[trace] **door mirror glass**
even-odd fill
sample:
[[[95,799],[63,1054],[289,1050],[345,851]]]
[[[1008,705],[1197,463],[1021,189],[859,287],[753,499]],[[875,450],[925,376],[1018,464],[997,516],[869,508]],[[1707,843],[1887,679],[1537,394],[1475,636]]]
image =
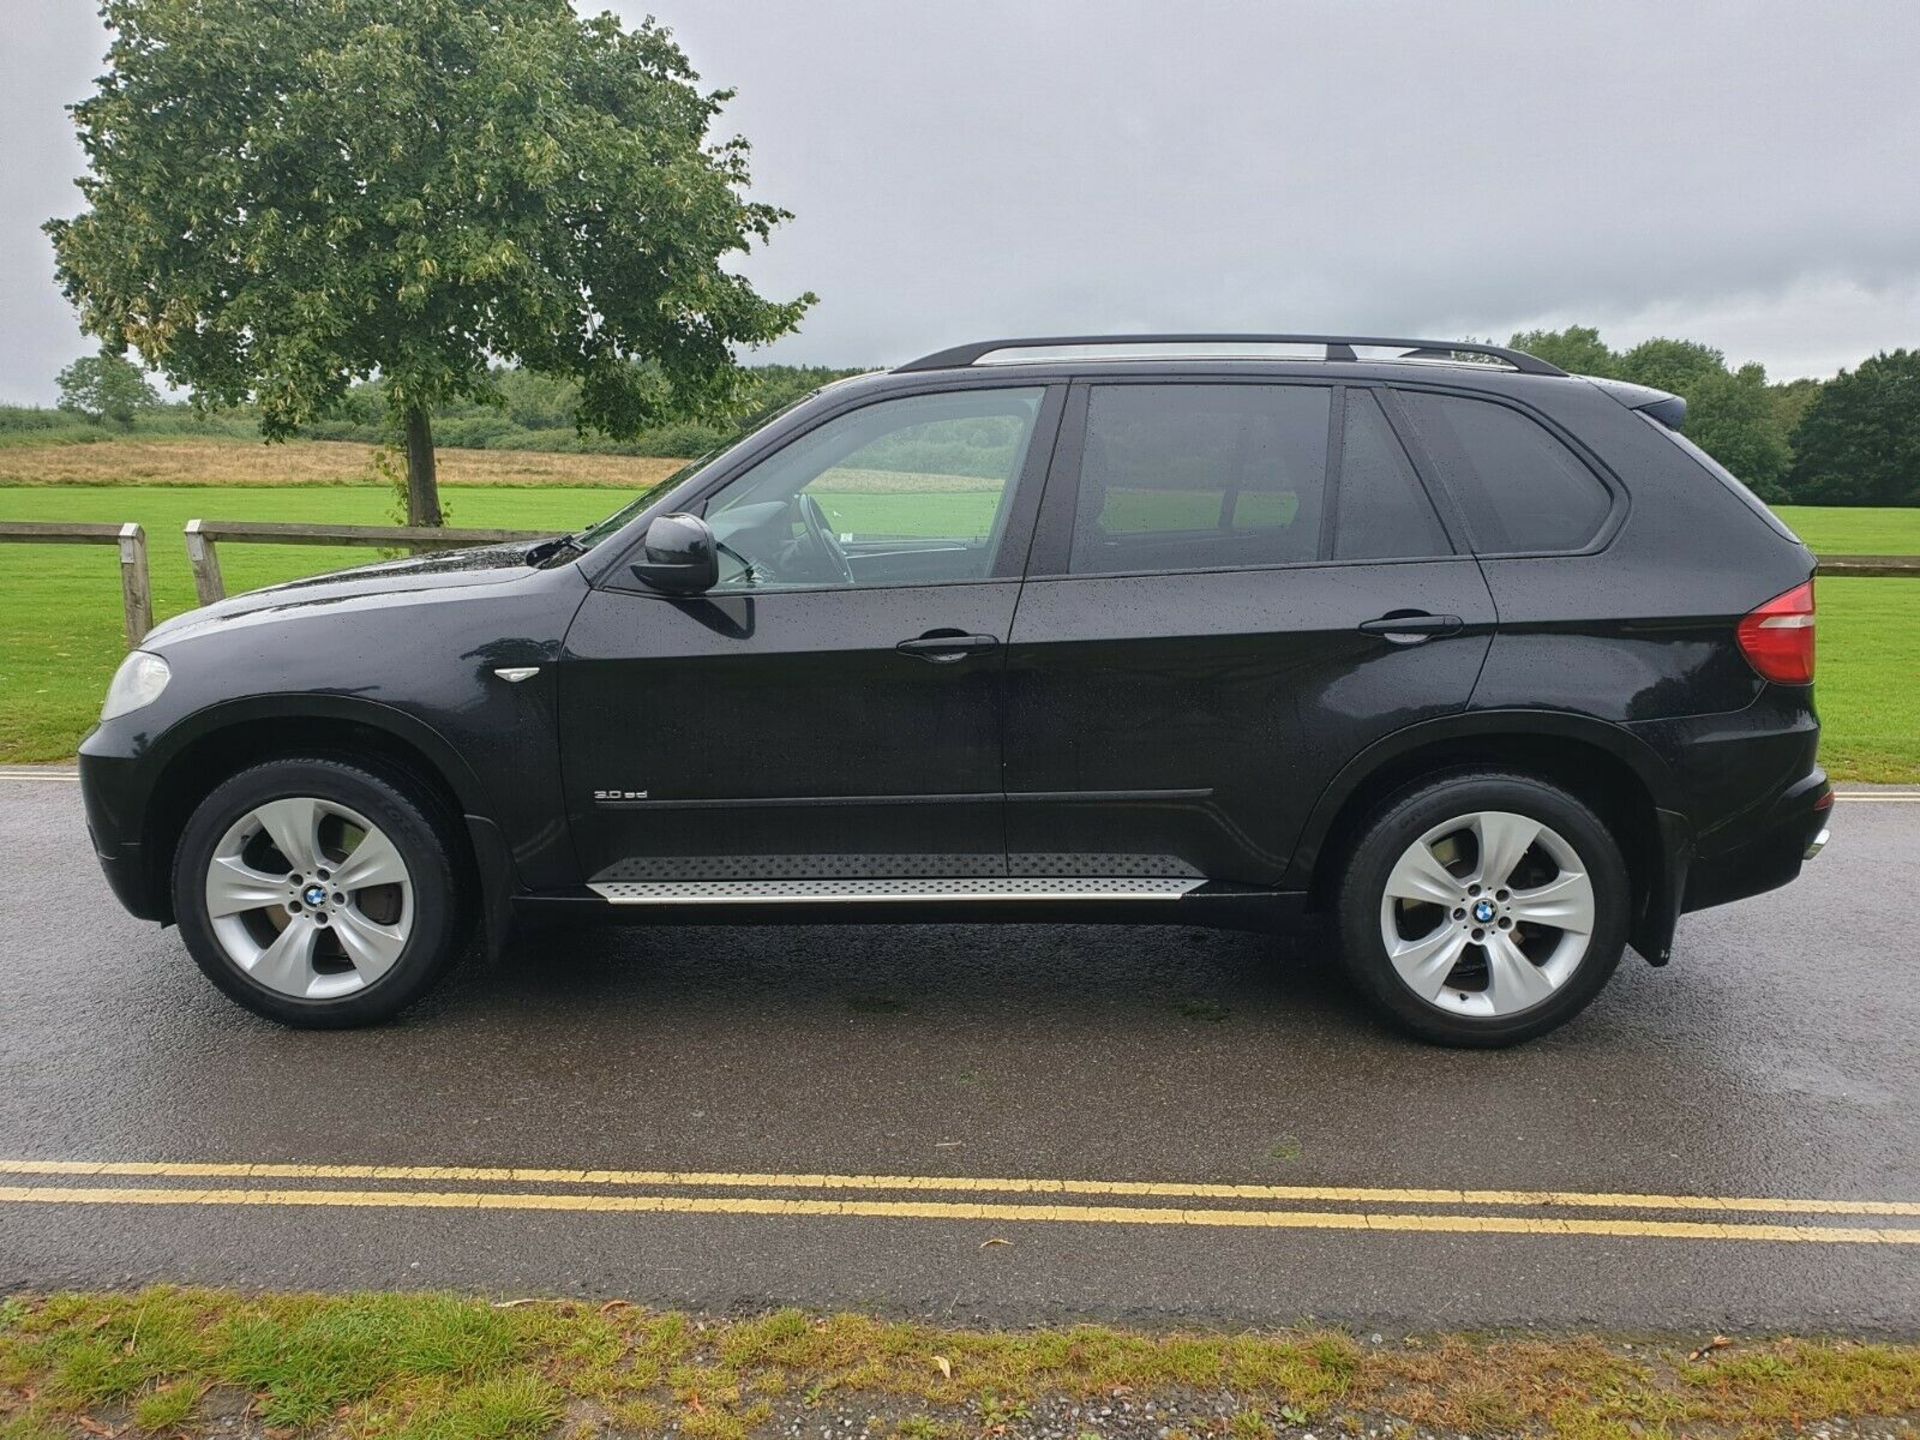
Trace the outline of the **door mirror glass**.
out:
[[[718,582],[718,548],[714,532],[702,518],[686,513],[668,513],[652,520],[642,541],[642,559],[631,565],[634,576],[649,586],[664,593],[686,595],[704,593]]]

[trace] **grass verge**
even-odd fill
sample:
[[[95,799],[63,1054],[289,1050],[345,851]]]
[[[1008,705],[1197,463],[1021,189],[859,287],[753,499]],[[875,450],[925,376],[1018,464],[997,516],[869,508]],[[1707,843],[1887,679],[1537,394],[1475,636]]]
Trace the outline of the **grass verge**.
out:
[[[1920,1411],[1920,1346],[1794,1339],[1751,1340],[1696,1350],[1689,1341],[1411,1336],[1379,1341],[1334,1330],[1148,1334],[1097,1327],[994,1333],[787,1311],[741,1320],[542,1300],[498,1305],[440,1295],[244,1296],[224,1292],[157,1289],[134,1293],[19,1297],[0,1304],[0,1434],[6,1440],[199,1434],[472,1440],[675,1435],[704,1440],[828,1432],[927,1440],[1028,1435],[1258,1440],[1311,1427],[1327,1435],[1504,1434],[1608,1440],[1656,1436],[1782,1434],[1816,1423],[1882,1421],[1891,1435]]]

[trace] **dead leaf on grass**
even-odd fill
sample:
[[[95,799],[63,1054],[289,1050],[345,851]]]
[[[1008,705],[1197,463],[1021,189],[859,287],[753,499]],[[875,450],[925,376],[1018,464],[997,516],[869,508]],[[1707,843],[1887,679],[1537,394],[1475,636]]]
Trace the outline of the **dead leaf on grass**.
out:
[[[946,1356],[934,1355],[932,1360],[945,1379],[952,1380],[952,1366],[950,1361]]]
[[[1705,1345],[1689,1354],[1689,1360],[1696,1363],[1709,1356],[1711,1352],[1730,1347],[1733,1343],[1730,1338],[1723,1335],[1716,1335]]]

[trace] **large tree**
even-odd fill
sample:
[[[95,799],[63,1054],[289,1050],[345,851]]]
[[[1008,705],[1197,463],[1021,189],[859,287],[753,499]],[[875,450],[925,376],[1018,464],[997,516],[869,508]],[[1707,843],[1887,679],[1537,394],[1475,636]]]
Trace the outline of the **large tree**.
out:
[[[1815,504],[1900,506],[1920,504],[1920,351],[1901,349],[1869,358],[1852,372],[1844,371],[1825,385],[1800,422],[1793,436],[1795,459],[1788,487],[1796,502]]]
[[[730,92],[701,92],[684,53],[651,21],[629,30],[610,14],[582,20],[565,0],[106,0],[102,12],[113,37],[98,93],[72,108],[90,170],[78,183],[90,208],[74,219],[49,222],[61,282],[88,328],[117,352],[129,345],[203,404],[256,403],[265,435],[277,439],[330,410],[354,381],[378,374],[407,451],[411,522],[440,523],[430,413],[441,400],[492,396],[491,362],[508,360],[579,382],[581,422],[622,436],[660,418],[723,404],[738,379],[732,347],[766,342],[793,328],[813,297],[770,302],[721,262],[769,233],[785,212],[746,199],[748,145],[739,137],[710,144],[707,131]]]

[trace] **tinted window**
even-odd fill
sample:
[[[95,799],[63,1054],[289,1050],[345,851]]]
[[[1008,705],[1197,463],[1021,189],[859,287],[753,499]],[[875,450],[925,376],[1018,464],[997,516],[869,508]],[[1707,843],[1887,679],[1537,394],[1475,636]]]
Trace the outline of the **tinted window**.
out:
[[[1398,397],[1418,438],[1464,511],[1476,551],[1489,553],[1580,549],[1595,537],[1611,506],[1606,488],[1557,438],[1523,413],[1498,403],[1428,392],[1400,391]]]
[[[1253,566],[1313,560],[1318,557],[1326,463],[1330,391],[1301,385],[1098,385],[1090,391],[1070,564],[1075,573]]]
[[[1362,389],[1346,391],[1346,408],[1338,487],[1334,558],[1344,560],[1443,556],[1453,552],[1426,494],[1374,399]]]
[[[985,578],[992,570],[1012,491],[1022,468],[1043,393],[1038,387],[910,397],[873,404],[828,421],[734,479],[709,501],[704,515],[723,544],[721,589],[794,585],[896,585]]]

